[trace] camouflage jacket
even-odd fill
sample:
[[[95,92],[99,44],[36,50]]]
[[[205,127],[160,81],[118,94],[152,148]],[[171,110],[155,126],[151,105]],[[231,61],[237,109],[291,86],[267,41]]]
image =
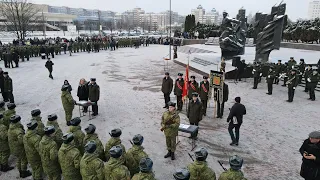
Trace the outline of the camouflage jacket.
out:
[[[26,154],[29,163],[30,162],[40,162],[41,164],[41,159],[39,153],[39,144],[41,140],[41,136],[36,133],[36,130],[27,130],[27,131],[23,138],[24,146]]]
[[[61,129],[60,128],[58,123],[56,122],[58,121],[47,121],[47,126],[54,126],[55,128],[54,139],[58,146],[60,149],[60,147],[62,144],[62,138],[63,134]]]
[[[200,179],[210,180],[216,180],[216,176],[214,171],[208,167],[206,162],[196,160],[196,161],[188,165],[188,169],[190,173],[190,180],[196,180]]]
[[[42,137],[44,134],[44,125],[42,121],[41,122],[42,117],[38,116],[34,117],[32,117],[31,122],[33,120],[37,121],[38,125],[36,130],[38,135],[40,135]]]
[[[152,172],[148,173],[144,173],[140,172],[140,173],[134,175],[131,180],[156,180],[155,176],[154,178],[154,173]]]
[[[143,150],[144,150],[143,146],[133,145],[133,147],[129,149],[127,153],[126,154],[126,166],[127,166],[129,170],[131,175],[133,176],[134,174],[139,173],[140,169],[139,168],[139,163],[142,158],[144,158],[148,157],[147,153],[144,152]]]
[[[60,166],[58,160],[58,148],[56,143],[53,138],[54,137],[44,136],[43,136],[41,141],[40,142],[39,146],[41,159],[42,163],[43,171],[44,169],[45,174],[52,176],[54,174],[60,174],[61,172]]]
[[[164,130],[164,131],[165,136],[173,137],[178,135],[178,131],[180,123],[180,116],[175,112],[171,113],[168,111],[167,111],[163,113],[162,117],[161,126]],[[171,119],[172,119],[172,123],[167,122]],[[175,116],[175,118],[172,117]]]
[[[96,143],[97,147],[96,151],[94,152],[100,156],[98,157],[102,160],[105,160],[105,156],[104,147],[97,134],[95,133],[93,134],[86,134],[83,140],[83,145],[87,144],[90,141],[94,141]]]
[[[74,141],[75,145],[79,150],[82,155],[84,153],[84,149],[83,140],[85,136],[84,132],[81,130],[81,126],[70,126],[69,132],[73,133],[74,137]]]
[[[4,126],[4,122],[3,118],[1,119],[0,120],[0,145],[1,143],[0,148],[0,152],[9,151],[10,151],[8,140],[8,128],[5,124]]]
[[[10,151],[12,155],[18,156],[25,153],[24,148],[23,141],[23,137],[25,133],[25,131],[23,125],[20,123],[11,123],[9,127],[8,134],[8,139],[9,143]]]
[[[58,153],[58,157],[62,172],[62,177],[63,175],[64,180],[81,180],[80,168],[80,164],[81,156],[80,152],[74,144],[74,141],[70,142],[72,143],[66,144],[62,144],[61,148],[60,148]]]
[[[232,170],[231,168],[227,171],[223,172],[220,176],[218,180],[246,180],[248,179],[244,178],[244,176],[242,172],[243,171],[238,171]]]
[[[5,111],[3,115],[4,115],[4,125],[6,125],[9,129],[10,122],[10,118],[11,116],[16,114],[16,113],[15,109],[9,110],[11,109],[9,109]]]
[[[125,157],[124,159],[126,152],[124,145],[121,144],[121,140],[118,136],[117,138],[111,137],[111,139],[108,139],[110,140],[106,143],[105,150],[105,154],[106,160],[109,160],[110,158],[109,151],[113,146],[120,145],[122,147],[123,153],[121,158],[122,158],[124,164],[125,160]]]
[[[127,167],[123,165],[123,163],[121,159],[120,158],[116,159],[111,157],[110,159],[105,166],[104,171],[105,176],[105,180],[130,180],[131,176],[130,177],[130,173]]]
[[[70,92],[66,91],[62,91],[61,98],[64,110],[67,111],[72,111],[74,108],[74,101]]]
[[[104,166],[103,162],[99,157],[98,159],[98,155],[94,153],[93,154],[85,153],[81,159],[80,164],[80,172],[83,179],[84,180],[104,180]]]

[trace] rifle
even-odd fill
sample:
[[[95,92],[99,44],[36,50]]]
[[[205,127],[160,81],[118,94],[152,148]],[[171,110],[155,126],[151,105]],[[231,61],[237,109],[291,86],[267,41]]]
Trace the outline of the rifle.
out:
[[[168,121],[165,122],[165,125],[170,125],[174,123],[173,121],[176,117],[176,113],[175,115],[171,117]],[[160,129],[162,132],[165,128],[166,127]]]
[[[188,153],[189,157],[193,160],[191,161],[194,161],[194,159],[190,153]]]
[[[218,162],[225,172],[226,171],[228,170],[223,166],[223,164],[219,159]]]

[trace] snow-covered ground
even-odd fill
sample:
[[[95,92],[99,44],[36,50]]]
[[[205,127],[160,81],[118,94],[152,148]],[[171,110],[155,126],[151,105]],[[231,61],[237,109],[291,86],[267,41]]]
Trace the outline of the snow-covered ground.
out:
[[[136,134],[140,133],[145,137],[144,146],[146,151],[154,161],[154,170],[158,180],[170,180],[175,169],[187,166],[191,161],[187,153],[191,151],[191,139],[179,137],[180,143],[178,144],[175,161],[163,158],[166,152],[164,135],[159,129],[164,103],[161,85],[164,72],[164,64],[163,57],[167,55],[167,46],[153,45],[149,47],[119,49],[113,52],[105,51],[98,53],[78,53],[70,57],[66,55],[58,56],[52,60],[55,64],[53,72],[54,80],[48,79],[48,73],[44,66],[45,61],[38,58],[33,58],[28,62],[20,63],[20,67],[15,69],[6,69],[13,80],[15,98],[17,106],[17,114],[22,115],[22,122],[25,126],[30,119],[30,110],[40,107],[45,123],[47,115],[55,113],[59,116],[58,121],[64,132],[67,131],[60,97],[62,84],[65,79],[69,80],[73,88],[72,94],[75,100],[78,83],[81,78],[97,77],[97,82],[100,86],[99,116],[89,122],[87,117],[82,118],[82,129],[90,123],[97,125],[97,131],[102,141],[106,143],[109,138],[108,132],[115,128],[119,128],[123,130],[122,140],[127,149],[131,147],[129,140]],[[287,103],[287,89],[278,85],[274,85],[274,94],[270,96],[266,95],[267,88],[265,83],[260,84],[257,90],[251,89],[253,83],[251,79],[238,83],[228,82],[230,91],[229,100],[225,106],[225,115],[223,119],[213,119],[213,105],[211,101],[208,111],[208,116],[203,119],[200,124],[199,140],[197,142],[198,147],[205,147],[209,150],[208,163],[218,176],[223,171],[216,160],[222,160],[227,168],[227,160],[230,155],[238,154],[244,158],[244,173],[249,180],[299,180],[299,173],[301,157],[298,151],[301,144],[311,131],[320,129],[318,121],[320,105],[319,101],[320,97],[317,92],[317,101],[312,102],[307,100],[308,96],[301,87],[297,88],[294,103]],[[246,105],[247,111],[240,133],[240,143],[238,147],[229,147],[230,139],[227,129],[226,117],[236,95],[242,97],[242,103]],[[169,61],[169,71],[174,79],[179,71],[185,74],[185,68]],[[17,169],[0,175],[0,180],[13,180],[19,175]],[[181,114],[181,123],[188,123],[184,110]],[[196,81],[202,80],[200,75],[190,71],[190,75],[196,75]],[[80,115],[76,106],[73,117]],[[170,98],[175,101],[173,93]],[[11,158],[10,163],[14,163]]]

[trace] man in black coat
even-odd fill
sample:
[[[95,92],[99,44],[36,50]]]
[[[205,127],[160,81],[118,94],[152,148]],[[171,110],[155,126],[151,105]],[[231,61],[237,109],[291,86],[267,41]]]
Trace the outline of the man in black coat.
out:
[[[208,76],[203,76],[204,81],[200,82],[199,92],[200,90],[200,98],[203,106],[201,107],[203,107],[202,112],[205,117],[206,115],[206,113],[209,95],[209,87]]]
[[[54,49],[55,51],[54,46],[52,43],[49,48],[48,46],[49,50],[49,51],[51,55],[53,59],[54,57]]]
[[[4,85],[3,92],[5,97],[4,100],[6,102],[10,101],[10,103],[14,103],[13,88],[12,81],[13,80],[9,77],[8,72],[4,72],[3,74],[4,78]]]
[[[309,87],[307,87],[309,91],[309,100],[314,101],[315,101],[315,88],[317,87],[319,80],[320,82],[320,77],[317,71],[317,69],[314,69],[312,74],[310,75],[309,76],[307,79],[308,84],[306,85]]]
[[[4,73],[1,67],[0,70],[0,89],[3,97],[4,87],[4,78],[3,73]],[[5,99],[4,97],[3,99]]]
[[[49,73],[49,78],[53,79],[52,73],[53,69],[53,67],[54,63],[52,62],[50,58],[49,57],[45,65],[45,67],[48,69]]]
[[[303,156],[300,174],[305,180],[319,180],[320,178],[320,131],[314,131],[309,134],[309,138],[305,140],[303,144],[300,148],[299,151],[302,156]]]
[[[92,108],[93,114],[91,115],[96,116],[98,115],[98,105],[97,103],[99,99],[100,95],[100,89],[98,84],[97,86],[96,79],[97,78],[91,78],[91,81],[89,85],[89,97],[88,97],[91,102],[93,103]]]
[[[182,110],[183,104],[182,97],[184,85],[184,79],[182,78],[183,74],[182,73],[178,73],[178,79],[177,77],[174,89],[174,95],[176,95],[177,101],[177,110],[180,111]]]
[[[46,50],[44,46],[41,46],[40,49],[40,54],[42,59],[45,59],[46,51]]]
[[[217,118],[221,118],[223,117],[224,109],[224,103],[228,101],[228,97],[229,93],[228,85],[225,83],[223,83],[223,91],[222,95],[220,95],[221,91],[217,91],[219,90],[215,88],[215,97],[217,100]],[[222,96],[222,101],[221,99]]]
[[[292,68],[291,73],[288,77],[288,82],[287,80],[286,84],[288,88],[288,98],[287,102],[293,102],[293,101],[295,90],[298,84],[298,79],[299,81],[297,74],[296,76],[297,69],[293,69]]]
[[[170,95],[172,91],[173,87],[173,81],[171,77],[170,77],[168,72],[166,72],[165,75],[164,79],[163,77],[162,87],[161,91],[163,92],[165,101],[165,106],[162,108],[168,108],[168,102],[170,102]]]
[[[276,76],[274,80],[274,84],[278,84],[279,83],[279,79],[281,72],[282,74],[283,67],[283,63],[282,65],[281,60],[278,60],[278,62],[275,66],[274,71],[275,69],[275,74]]]
[[[81,79],[78,87],[77,94],[77,95],[79,99],[79,101],[88,101],[89,93],[88,83],[84,80],[86,79]],[[86,113],[88,108],[89,107],[84,107],[83,112]]]
[[[259,79],[262,75],[262,70],[260,66],[261,65],[257,63],[254,67],[252,72],[254,80],[254,84],[253,89],[257,89],[258,83],[259,83]]]
[[[246,60],[243,60],[237,64],[237,73],[236,82],[237,80],[241,81],[241,78],[244,72],[246,66],[245,61]]]
[[[304,75],[305,81],[306,85],[305,83],[305,88],[304,92],[308,92],[309,91],[308,87],[308,83],[310,83],[306,80],[312,75],[313,72],[312,65],[309,64],[307,67],[307,70],[306,68]]]
[[[239,140],[240,128],[243,121],[243,115],[247,114],[246,113],[246,109],[244,105],[239,102],[241,102],[241,98],[240,97],[236,97],[235,99],[235,103],[230,110],[229,117],[228,115],[227,121],[229,124],[228,130],[232,141],[230,144],[232,146],[236,145],[237,146],[238,146]],[[233,129],[235,129],[235,134],[234,136]]]

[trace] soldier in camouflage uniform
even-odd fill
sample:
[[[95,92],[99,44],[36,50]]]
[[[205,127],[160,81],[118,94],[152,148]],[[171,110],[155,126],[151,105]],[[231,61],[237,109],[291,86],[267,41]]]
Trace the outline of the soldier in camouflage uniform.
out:
[[[4,101],[0,101],[0,114],[4,114],[5,110],[6,112],[5,107],[5,102]]]
[[[72,133],[68,133],[63,136],[63,143],[58,153],[58,157],[62,172],[63,179],[66,180],[81,180],[82,178],[80,172],[80,161],[82,156],[81,156],[80,152],[75,145],[74,141],[74,137]]]
[[[0,114],[0,145],[1,143],[0,150],[0,171],[5,172],[9,171],[13,169],[15,168],[8,165],[8,160],[10,155],[10,151],[8,139],[8,128],[4,123],[4,121],[3,114]]]
[[[132,140],[133,142],[133,147],[128,150],[126,154],[126,165],[128,168],[130,172],[131,176],[132,176],[137,173],[139,173],[139,163],[142,158],[146,158],[148,157],[147,153],[144,152],[144,148],[142,145],[144,138],[142,135],[138,134],[139,135],[135,135]]]
[[[189,173],[188,169],[184,168],[182,169],[180,169],[176,171],[173,175],[175,179],[176,180],[189,180],[190,178],[190,171]]]
[[[28,62],[31,54],[31,47],[29,44],[27,47],[26,45],[25,53],[25,57],[27,60]]]
[[[31,113],[32,118],[31,121],[33,120],[37,121],[38,126],[37,127],[37,134],[41,136],[41,138],[44,134],[44,125],[42,121],[41,122],[42,117],[41,116],[40,117],[41,113],[40,109],[34,109],[36,110],[32,110]]]
[[[11,155],[15,156],[17,159],[17,161],[16,165],[19,171],[21,179],[22,178],[28,177],[32,175],[30,171],[28,169],[27,171],[27,166],[28,162],[26,156],[23,141],[23,137],[25,133],[25,131],[23,125],[19,122],[21,121],[21,117],[17,115],[13,115],[10,119],[10,124],[8,132],[8,139]]]
[[[73,112],[75,102],[73,98],[72,97],[71,93],[68,91],[69,87],[69,85],[63,85],[61,90],[62,90],[61,98],[63,106],[65,112],[65,116],[67,124],[67,125],[71,125],[69,124],[72,117],[72,110]]]
[[[111,157],[110,159],[105,166],[104,170],[105,176],[105,180],[130,180],[131,176],[130,177],[130,172],[127,167],[123,165],[123,163],[121,159],[121,157],[123,153],[122,147],[119,145],[115,146],[113,146],[109,151],[109,153]]]
[[[100,159],[104,161],[105,161],[105,156],[104,147],[98,136],[99,135],[95,133],[96,128],[93,124],[89,124],[85,129],[86,134],[83,140],[83,145],[87,144],[90,141],[94,141],[96,143],[97,147],[96,153],[98,154]]]
[[[220,176],[218,180],[247,180],[244,176],[241,170],[241,168],[243,163],[243,159],[236,155],[231,157],[230,156],[229,163],[231,168],[227,171],[223,172]]]
[[[110,132],[112,133],[109,133],[111,137],[108,141],[105,146],[105,156],[107,161],[109,160],[110,156],[109,151],[113,146],[120,145],[122,148],[122,153],[124,158],[126,154],[126,153],[124,145],[121,144],[121,140],[120,137],[122,133],[120,129],[114,129]],[[126,159],[123,159],[123,163],[125,160]]]
[[[83,131],[81,129],[80,122],[81,124],[81,119],[79,117],[75,117],[77,118],[73,118],[70,122],[70,126],[71,124],[69,131],[67,131],[73,133],[74,137],[74,141],[75,145],[79,150],[81,153],[82,154],[84,153],[84,149],[83,145],[84,146],[83,142],[85,135]]]
[[[196,161],[195,161],[189,165],[188,164],[188,169],[190,173],[190,180],[206,179],[207,180],[216,180],[216,176],[214,171],[210,168],[208,166],[206,160],[208,153],[206,149],[205,148],[201,148],[195,151],[195,153]]]
[[[43,169],[45,173],[47,176],[48,180],[60,180],[61,178],[61,171],[60,166],[58,160],[58,147],[55,141],[54,140],[54,136],[55,128],[52,126],[46,126],[44,130],[45,134],[42,138],[39,144],[40,153],[42,164]]]
[[[156,180],[153,171],[152,173],[153,161],[149,158],[142,158],[139,163],[140,172],[139,173],[134,175],[132,179],[133,180]]]
[[[27,159],[32,169],[32,175],[34,180],[41,180],[42,178],[43,171],[42,167],[41,158],[39,154],[40,150],[39,148],[39,144],[41,140],[41,136],[37,134],[37,130],[38,124],[36,120],[34,120],[27,124],[28,129],[26,133],[23,138],[23,141]]]
[[[3,116],[4,114],[4,125],[6,125],[9,129],[10,120],[11,116],[15,115],[16,113],[15,109],[16,105],[13,103],[8,103],[7,105],[7,109],[4,113]]]
[[[55,131],[53,137],[54,135],[54,139],[57,144],[58,148],[59,146],[59,149],[62,143],[62,137],[63,135],[62,130],[61,130],[57,121],[57,115],[55,114],[50,114],[52,115],[48,115],[48,120],[46,126],[53,126],[55,127]]]
[[[84,148],[85,150],[85,152],[80,162],[80,172],[83,179],[84,180],[104,180],[104,166],[103,162],[99,157],[98,159],[98,154],[95,153],[97,147],[95,142],[93,141],[91,141],[87,143]]]
[[[165,131],[164,132],[166,139],[166,144],[168,152],[164,157],[165,158],[171,157],[172,160],[176,159],[174,153],[176,149],[176,136],[178,135],[178,131],[180,123],[180,118],[176,111],[176,107],[175,109],[176,104],[172,102],[170,102],[168,103],[169,107],[168,111],[164,112],[164,113],[162,116],[161,127],[161,131]]]
[[[16,50],[18,50],[19,57],[21,58],[22,62],[24,62],[25,54],[25,50],[26,50],[24,46],[22,46]]]

